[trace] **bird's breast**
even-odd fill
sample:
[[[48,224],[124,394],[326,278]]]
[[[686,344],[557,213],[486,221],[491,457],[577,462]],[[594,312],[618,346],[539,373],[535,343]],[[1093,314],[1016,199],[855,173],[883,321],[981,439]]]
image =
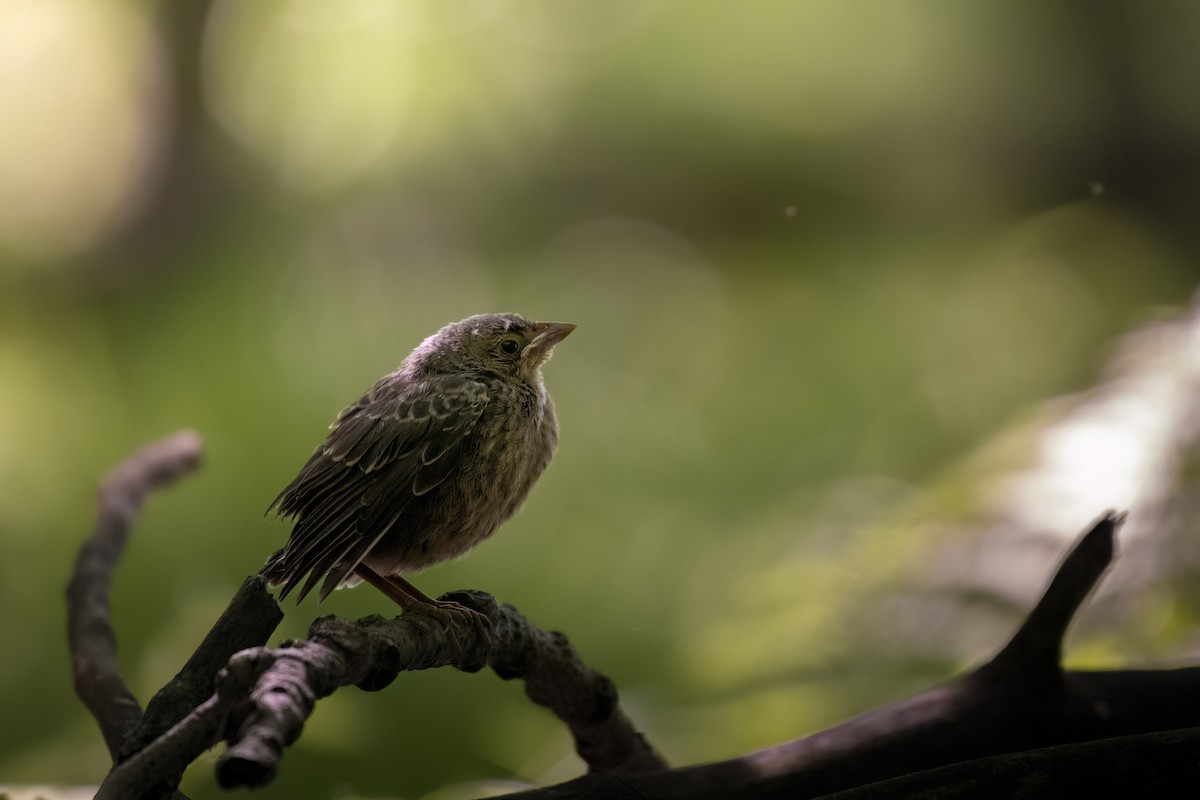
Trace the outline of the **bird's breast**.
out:
[[[536,481],[551,460],[557,443],[557,423],[549,397],[532,404],[520,402],[489,403],[488,410],[465,440],[460,469],[428,497],[428,508],[438,510],[422,521],[422,529],[414,541],[426,543],[421,549],[429,551],[428,563],[416,564],[416,552],[408,565],[414,568],[461,555],[489,536],[518,510]]]

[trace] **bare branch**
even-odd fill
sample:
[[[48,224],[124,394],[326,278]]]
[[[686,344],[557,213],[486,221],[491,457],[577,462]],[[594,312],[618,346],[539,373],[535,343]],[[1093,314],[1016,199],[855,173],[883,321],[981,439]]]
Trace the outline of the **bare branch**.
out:
[[[1084,534],[1066,557],[1045,593],[1005,648],[994,658],[990,668],[1035,671],[1040,670],[1048,674],[1059,673],[1063,640],[1070,622],[1111,563],[1115,554],[1115,536],[1127,514],[1108,511]]]
[[[121,675],[116,653],[116,641],[111,622],[109,595],[112,573],[127,543],[132,523],[150,491],[165,487],[194,470],[199,465],[202,449],[199,437],[192,431],[184,431],[148,445],[114,469],[106,478],[99,493],[98,518],[92,534],[80,549],[67,590],[68,636],[76,692],[99,724],[110,753],[116,757],[127,734],[141,717],[141,708]]]
[[[570,729],[578,753],[593,774],[632,775],[666,769],[667,763],[644,738],[618,706],[618,691],[610,679],[584,664],[563,633],[544,631],[529,623],[510,606],[504,605],[497,621],[498,626],[506,626],[508,630],[499,629],[499,638],[506,646],[497,648],[490,662],[497,675],[506,680],[516,678],[524,679],[526,693],[532,701],[553,711]],[[464,592],[454,597],[462,602]]]
[[[160,797],[171,791],[169,786],[178,782],[178,776],[209,747],[196,747],[197,742],[208,741],[210,746],[219,741],[225,710],[218,696],[214,695],[192,711],[179,722],[144,748],[113,768],[99,788],[94,800],[127,800],[131,798]]]
[[[218,781],[227,788],[261,786],[274,778],[284,748],[295,741],[317,700],[348,684],[372,691],[388,686],[400,672],[446,666],[474,672],[488,664],[504,679],[523,678],[529,696],[565,721],[575,737],[577,749],[593,772],[617,775],[663,769],[667,766],[618,707],[616,690],[609,679],[584,665],[563,634],[541,631],[509,605],[498,606],[491,596],[481,592],[460,592],[445,596],[487,615],[494,632],[490,640],[468,622],[447,626],[414,613],[390,619],[374,615],[355,622],[329,616],[314,620],[308,639],[274,648],[255,647],[234,655],[218,679],[215,695],[111,772],[97,798],[129,797],[148,785],[168,781],[202,753],[226,737],[229,745],[217,764]]]
[[[282,619],[283,613],[276,601],[266,590],[266,580],[258,575],[247,577],[226,609],[181,671],[151,699],[142,718],[127,737],[121,752],[121,761],[129,757],[177,723],[214,693],[218,674],[234,654],[246,648],[263,645]]]
[[[319,618],[310,630],[310,640],[269,653],[275,660],[262,674],[250,697],[252,709],[233,730],[229,747],[218,763],[218,780],[226,787],[259,785],[273,778],[283,747],[294,741],[316,700],[342,685],[354,684],[370,691],[385,687],[402,671],[452,665],[471,672],[489,663],[502,679],[524,678],[528,695],[568,724],[580,754],[595,773],[628,774],[666,768],[666,764],[644,740],[618,706],[616,689],[608,678],[584,665],[563,634],[542,631],[508,605],[498,607],[493,597],[481,592],[458,592],[445,596],[488,616],[493,632],[490,642],[468,623],[447,630],[428,618],[409,614],[390,620],[372,616],[353,624],[334,617]],[[258,656],[254,666],[264,666],[266,659]]]
[[[1081,537],[1029,618],[997,659],[951,682],[808,737],[727,761],[617,779],[592,774],[561,785],[511,794],[512,800],[643,798],[712,800],[747,796],[802,800],[961,762],[1056,745],[1200,726],[1200,668],[1101,672],[1063,672],[1057,660],[1051,662],[1053,680],[1047,680],[1046,655],[1057,654],[1070,619],[1112,560],[1113,536],[1123,517],[1107,513]],[[901,792],[876,796],[908,796]]]
[[[1023,752],[1008,753],[942,767],[869,784],[828,796],[825,800],[889,800],[902,797],[1036,798],[1080,797],[1095,798],[1172,797],[1190,796],[1200,778],[1200,762],[1195,757],[1200,741],[1200,728],[1190,728],[1060,745]]]

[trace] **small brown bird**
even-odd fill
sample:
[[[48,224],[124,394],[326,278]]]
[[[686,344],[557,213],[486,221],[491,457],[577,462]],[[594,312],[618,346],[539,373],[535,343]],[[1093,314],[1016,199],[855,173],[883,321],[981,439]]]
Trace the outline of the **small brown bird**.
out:
[[[285,547],[274,554],[262,571],[270,583],[282,585],[281,599],[302,583],[297,603],[321,580],[320,599],[339,586],[366,580],[407,610],[436,614],[465,612],[458,604],[432,600],[400,576],[463,554],[491,534],[518,509],[554,454],[559,433],[553,403],[543,384],[541,369],[559,343],[577,326],[567,323],[532,322],[516,314],[477,315],[445,326],[414,349],[397,370],[383,378],[359,400],[340,413],[329,435],[269,509],[297,520]]]

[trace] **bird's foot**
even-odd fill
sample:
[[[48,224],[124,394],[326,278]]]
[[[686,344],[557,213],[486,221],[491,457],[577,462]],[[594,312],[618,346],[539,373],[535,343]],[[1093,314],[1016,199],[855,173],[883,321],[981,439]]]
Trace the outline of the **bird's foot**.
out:
[[[490,650],[492,641],[492,623],[489,617],[476,610],[457,602],[449,600],[435,600],[428,603],[415,603],[405,607],[405,612],[429,617],[440,623],[451,635],[458,652],[458,668],[465,671],[476,671],[486,665],[487,654]],[[462,638],[457,633],[471,630],[483,646],[475,651],[485,654],[478,664],[467,664]]]
[[[400,606],[407,613],[413,613],[435,620],[443,629],[452,634],[472,629],[482,645],[475,650],[483,656],[467,665],[461,638],[454,634],[452,638],[458,651],[458,669],[465,671],[476,671],[485,666],[490,655],[492,639],[492,623],[489,616],[454,600],[432,599],[399,575],[382,576],[369,567],[361,563],[355,566],[355,574],[378,589]]]

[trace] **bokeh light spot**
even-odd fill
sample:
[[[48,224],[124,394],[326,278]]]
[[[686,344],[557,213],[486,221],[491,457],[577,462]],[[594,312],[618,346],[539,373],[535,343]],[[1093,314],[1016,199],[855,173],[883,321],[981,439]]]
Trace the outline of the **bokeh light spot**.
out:
[[[130,3],[93,3],[87,0],[6,0],[2,5],[4,24],[0,26],[0,248],[16,256],[7,263],[44,264],[94,244],[117,226],[134,208],[158,153],[159,115],[162,93],[159,51],[149,23]]]
[[[421,5],[373,0],[352,0],[334,5],[308,0],[274,0],[254,3],[220,2],[215,6],[206,32],[204,69],[208,102],[220,123],[244,146],[274,166],[283,181],[295,188],[316,191],[332,188],[365,176],[385,156],[400,130],[408,109],[413,72],[411,38],[421,31]]]

